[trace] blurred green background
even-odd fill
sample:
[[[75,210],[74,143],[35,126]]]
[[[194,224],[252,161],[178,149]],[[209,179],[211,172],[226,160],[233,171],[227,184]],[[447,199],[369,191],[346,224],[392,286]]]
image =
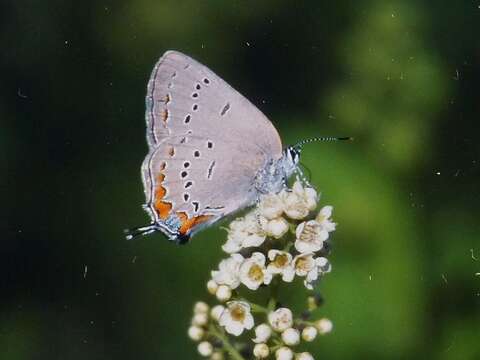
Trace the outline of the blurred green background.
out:
[[[0,359],[190,359],[199,357],[186,334],[194,301],[210,298],[204,287],[210,272],[222,257],[219,245],[225,241],[225,232],[217,227],[204,231],[187,246],[178,247],[155,235],[127,243],[122,229],[148,222],[140,206],[145,199],[138,170],[146,153],[144,99],[149,73],[160,55],[169,48],[183,51],[210,67],[269,116],[287,144],[306,137],[321,135],[346,135],[356,137],[353,143],[317,143],[306,147],[302,161],[312,172],[312,181],[323,194],[321,203],[334,205],[338,231],[334,234],[333,271],[320,286],[326,301],[321,313],[334,321],[334,332],[310,348],[318,359],[480,359],[480,281],[479,164],[480,2],[474,1],[221,1],[159,1],[143,0],[95,1],[37,1],[15,0],[0,3],[1,80],[0,85],[0,185],[3,213],[0,258]]]

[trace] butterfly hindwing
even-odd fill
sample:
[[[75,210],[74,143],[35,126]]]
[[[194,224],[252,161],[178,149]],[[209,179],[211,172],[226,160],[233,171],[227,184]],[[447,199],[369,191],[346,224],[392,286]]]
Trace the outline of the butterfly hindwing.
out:
[[[146,199],[146,207],[154,222],[161,222],[163,227],[172,213],[179,218],[185,232],[192,234],[200,227],[209,224],[230,213],[252,203],[257,196],[253,183],[256,173],[270,159],[279,159],[282,153],[281,141],[276,130],[271,123],[257,108],[210,70],[189,57],[178,52],[170,51],[165,53],[155,66],[148,84],[146,103],[147,141],[150,149],[142,167]]]

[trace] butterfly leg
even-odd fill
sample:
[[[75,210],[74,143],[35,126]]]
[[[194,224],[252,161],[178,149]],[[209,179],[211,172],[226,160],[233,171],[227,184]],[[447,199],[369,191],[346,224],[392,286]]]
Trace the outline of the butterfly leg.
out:
[[[263,230],[262,217],[259,210],[259,206],[261,201],[261,197],[259,196],[258,195],[255,201],[255,206],[254,211],[257,223],[260,230]]]
[[[308,187],[313,188],[313,187],[307,178],[304,173],[299,166],[296,166],[294,171],[295,175],[297,181],[301,182],[305,187]]]
[[[152,233],[156,231],[156,227],[155,224],[149,224],[151,225],[137,227],[132,229],[128,229],[124,231],[126,235],[126,239],[129,240],[142,235],[143,236]]]

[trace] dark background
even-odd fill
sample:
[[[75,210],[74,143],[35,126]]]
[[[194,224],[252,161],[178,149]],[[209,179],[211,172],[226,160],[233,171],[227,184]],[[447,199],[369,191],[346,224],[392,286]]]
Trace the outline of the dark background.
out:
[[[144,103],[147,79],[157,58],[169,48],[183,51],[211,68],[270,116],[286,144],[315,135],[351,135],[356,139],[352,144],[317,143],[306,147],[302,161],[312,172],[312,181],[323,194],[322,204],[333,204],[338,230],[334,236],[333,271],[320,288],[326,299],[322,312],[334,322],[334,333],[315,342],[310,350],[321,359],[479,359],[480,299],[479,151],[478,128],[480,67],[480,1],[257,1],[37,1],[15,0],[0,3],[0,122],[1,203],[0,298],[0,359],[196,359],[195,348],[186,335],[194,301],[209,299],[204,284],[222,256],[220,248],[227,234],[217,227],[204,231],[187,246],[179,248],[157,235],[130,242],[124,240],[122,229],[148,222],[140,206],[145,200],[138,170],[146,153]]]

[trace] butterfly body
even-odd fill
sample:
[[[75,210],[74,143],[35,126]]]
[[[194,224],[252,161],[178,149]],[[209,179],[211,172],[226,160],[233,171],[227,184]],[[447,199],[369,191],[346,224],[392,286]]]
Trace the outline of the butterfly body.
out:
[[[162,56],[153,69],[147,88],[146,107],[147,141],[150,150],[142,165],[142,176],[146,199],[145,208],[152,220],[151,225],[139,228],[136,232],[142,234],[160,231],[171,240],[184,243],[197,231],[234,212],[258,201],[261,194],[280,191],[285,185],[288,178],[297,168],[299,151],[291,146],[282,151],[282,144],[278,133],[270,121],[251,103],[210,70],[186,55],[173,51],[168,51]]]

